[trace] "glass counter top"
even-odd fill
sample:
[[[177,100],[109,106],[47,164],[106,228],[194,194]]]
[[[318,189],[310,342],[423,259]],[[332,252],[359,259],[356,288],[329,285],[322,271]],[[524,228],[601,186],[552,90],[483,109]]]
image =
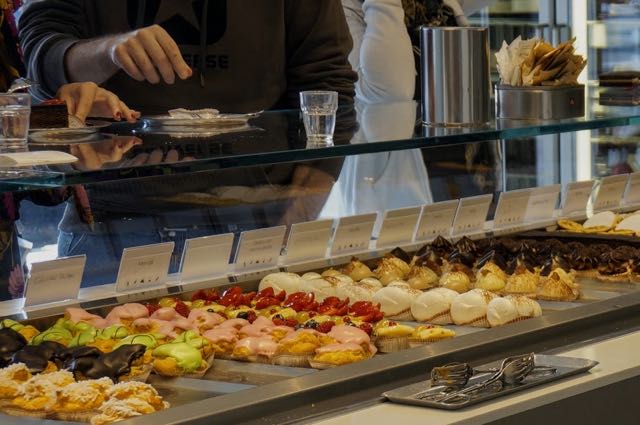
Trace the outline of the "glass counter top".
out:
[[[181,174],[241,167],[293,162],[371,153],[404,150],[419,148],[426,149],[453,144],[528,137],[566,132],[640,124],[640,108],[612,108],[600,106],[595,102],[586,102],[591,106],[584,117],[574,119],[545,121],[517,121],[495,120],[481,128],[451,128],[423,126],[420,121],[420,107],[414,102],[359,105],[353,110],[339,110],[333,146],[308,146],[299,112],[295,110],[265,112],[239,131],[193,132],[179,132],[151,127],[143,120],[136,124],[115,124],[107,129],[110,135],[93,142],[72,144],[66,143],[30,143],[29,150],[64,150],[78,157],[79,161],[71,166],[46,168],[41,178],[17,179],[5,175],[0,181],[0,191],[4,192],[79,184],[97,183],[135,178]]]

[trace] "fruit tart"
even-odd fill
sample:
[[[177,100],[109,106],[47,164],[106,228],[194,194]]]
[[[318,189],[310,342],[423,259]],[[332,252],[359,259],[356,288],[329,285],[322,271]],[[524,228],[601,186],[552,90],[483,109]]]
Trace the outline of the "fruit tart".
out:
[[[420,325],[414,329],[408,338],[409,347],[413,348],[455,337],[455,331],[435,325]]]
[[[317,348],[336,342],[334,339],[322,333],[312,329],[301,328],[289,334],[278,342],[277,350],[272,359],[272,364],[294,367],[309,367],[309,362],[314,355]]]
[[[411,326],[400,324],[394,321],[388,320],[383,320],[373,325],[372,338],[379,352],[384,353],[389,353],[398,351],[409,348],[409,336],[415,330]]]

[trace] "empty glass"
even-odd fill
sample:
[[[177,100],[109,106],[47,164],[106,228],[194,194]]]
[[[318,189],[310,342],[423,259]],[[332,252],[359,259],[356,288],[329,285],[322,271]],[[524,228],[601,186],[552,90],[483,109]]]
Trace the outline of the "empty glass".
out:
[[[31,106],[31,98],[29,94],[19,93],[12,94],[0,94],[0,150],[5,152],[26,150],[29,127],[29,123]]]
[[[332,145],[336,119],[336,113],[338,106],[338,93],[334,91],[305,91],[300,93],[300,102],[307,139],[309,144],[314,145]]]

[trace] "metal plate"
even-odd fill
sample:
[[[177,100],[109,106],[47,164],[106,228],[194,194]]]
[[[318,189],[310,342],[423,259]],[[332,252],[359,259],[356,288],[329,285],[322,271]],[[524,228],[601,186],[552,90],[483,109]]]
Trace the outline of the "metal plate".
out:
[[[585,372],[597,365],[597,361],[587,359],[546,355],[535,355],[535,362],[537,366],[546,366],[555,368],[557,372],[552,375],[529,375],[520,385],[506,386],[500,390],[491,392],[483,392],[474,396],[469,400],[463,403],[451,404],[429,400],[414,398],[418,394],[437,394],[443,391],[444,386],[432,387],[430,380],[407,386],[384,393],[383,396],[389,400],[396,403],[450,410],[456,410],[493,399],[517,392],[526,390],[533,387]],[[472,385],[484,381],[491,375],[486,373],[477,375],[470,379],[468,385]],[[487,369],[500,367],[501,360],[478,367],[478,369]]]
[[[77,127],[55,128],[30,128],[28,132],[33,133],[38,132],[70,134],[76,134],[80,133],[85,134],[96,133],[100,129],[108,127],[113,124],[111,122],[100,120],[86,120],[84,127]]]

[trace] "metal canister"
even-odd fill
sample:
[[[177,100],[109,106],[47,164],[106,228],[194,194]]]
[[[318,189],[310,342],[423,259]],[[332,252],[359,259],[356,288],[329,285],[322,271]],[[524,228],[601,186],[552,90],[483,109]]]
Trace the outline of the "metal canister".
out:
[[[422,119],[425,124],[440,126],[478,126],[486,124],[491,119],[491,87],[489,63],[489,48],[488,29],[479,27],[421,27],[421,61]]]

